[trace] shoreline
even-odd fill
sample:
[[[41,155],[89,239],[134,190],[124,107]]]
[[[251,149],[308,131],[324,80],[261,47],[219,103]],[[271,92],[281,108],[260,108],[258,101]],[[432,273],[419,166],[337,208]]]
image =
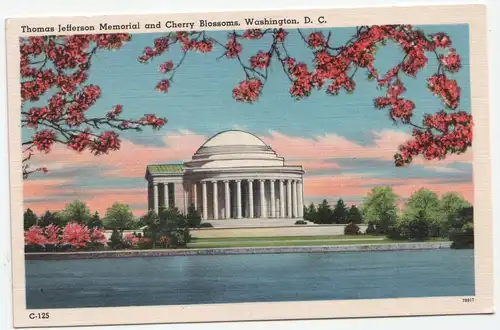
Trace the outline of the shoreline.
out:
[[[442,241],[440,242],[414,242],[379,244],[332,245],[328,246],[305,246],[261,247],[242,247],[220,248],[165,249],[145,250],[130,250],[108,251],[55,252],[41,252],[25,253],[25,260],[62,260],[85,259],[123,258],[142,257],[190,256],[199,255],[229,255],[252,254],[305,253],[351,252],[371,252],[394,251],[423,250],[446,249],[450,249],[452,241]]]

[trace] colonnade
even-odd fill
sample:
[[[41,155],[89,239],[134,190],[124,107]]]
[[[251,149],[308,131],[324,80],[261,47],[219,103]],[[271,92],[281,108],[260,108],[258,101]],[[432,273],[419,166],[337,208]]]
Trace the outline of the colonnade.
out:
[[[242,180],[238,179],[236,180],[205,180],[200,182],[192,183],[191,189],[191,201],[202,215],[202,219],[207,220],[251,218],[303,218],[303,186],[301,180],[291,179],[246,179]],[[223,194],[223,198],[220,198],[219,194]]]
[[[181,184],[184,188],[184,209],[185,213],[188,205],[193,204],[204,220],[234,219],[249,218],[303,218],[303,184],[301,179],[256,179],[214,180],[206,179],[201,181],[182,183],[153,183],[151,191],[152,195],[152,205],[157,212],[160,206],[176,205],[176,199],[173,195],[178,191],[175,187]]]

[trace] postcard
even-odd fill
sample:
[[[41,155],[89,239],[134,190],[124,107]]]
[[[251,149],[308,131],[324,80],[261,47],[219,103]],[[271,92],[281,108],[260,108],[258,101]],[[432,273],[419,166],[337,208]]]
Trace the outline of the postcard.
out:
[[[10,159],[14,326],[29,327],[312,319],[360,317],[493,313],[493,271],[486,6],[461,5],[252,12],[128,14],[79,17],[42,17],[7,19],[8,101]]]

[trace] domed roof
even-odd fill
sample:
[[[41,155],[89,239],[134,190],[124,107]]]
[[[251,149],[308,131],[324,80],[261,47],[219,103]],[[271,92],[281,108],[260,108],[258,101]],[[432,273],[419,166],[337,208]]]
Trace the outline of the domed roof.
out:
[[[244,131],[238,130],[230,130],[218,133],[206,141],[201,147],[208,147],[231,146],[237,145],[254,146],[267,146],[261,139],[254,135],[250,133]]]
[[[250,133],[239,130],[227,130],[219,133],[211,137],[198,149],[192,157],[191,161],[185,163],[186,167],[193,169],[224,168],[247,167],[274,166],[284,166],[284,158],[278,157],[272,148],[265,143],[258,137]]]

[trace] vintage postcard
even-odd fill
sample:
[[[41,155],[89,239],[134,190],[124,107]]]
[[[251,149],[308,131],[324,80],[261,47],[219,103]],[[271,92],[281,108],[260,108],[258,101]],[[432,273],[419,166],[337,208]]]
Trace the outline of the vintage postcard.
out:
[[[8,77],[14,325],[18,327],[279,320],[416,315],[493,313],[493,284],[486,6],[477,5],[286,11],[11,18],[7,21]]]

